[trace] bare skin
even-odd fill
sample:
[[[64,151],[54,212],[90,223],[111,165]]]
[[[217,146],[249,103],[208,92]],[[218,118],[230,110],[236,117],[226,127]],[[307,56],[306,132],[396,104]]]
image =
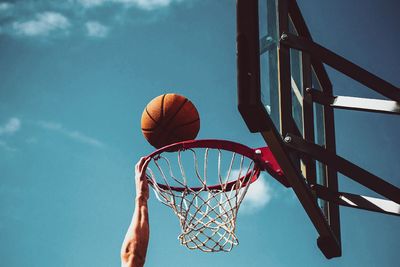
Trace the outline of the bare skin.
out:
[[[141,158],[135,167],[135,179],[136,189],[135,210],[132,219],[121,248],[121,267],[143,267],[146,259],[146,256],[149,239],[149,232],[148,209],[147,203],[149,196],[149,190],[145,172],[147,166],[150,161],[150,158]]]

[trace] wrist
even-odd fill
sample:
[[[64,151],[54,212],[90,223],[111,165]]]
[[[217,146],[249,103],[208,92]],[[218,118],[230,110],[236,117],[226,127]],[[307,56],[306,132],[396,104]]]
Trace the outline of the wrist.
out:
[[[135,199],[136,203],[141,203],[146,204],[148,200],[148,197],[147,197],[143,195],[137,195]]]

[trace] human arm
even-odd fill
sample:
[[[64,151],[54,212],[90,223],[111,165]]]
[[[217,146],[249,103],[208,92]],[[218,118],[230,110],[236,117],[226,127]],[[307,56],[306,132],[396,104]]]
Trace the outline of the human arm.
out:
[[[149,197],[149,190],[145,171],[150,159],[148,158],[141,158],[135,167],[135,177],[136,189],[135,208],[134,213],[121,248],[121,267],[144,267],[149,239],[149,231],[148,210],[147,201]]]

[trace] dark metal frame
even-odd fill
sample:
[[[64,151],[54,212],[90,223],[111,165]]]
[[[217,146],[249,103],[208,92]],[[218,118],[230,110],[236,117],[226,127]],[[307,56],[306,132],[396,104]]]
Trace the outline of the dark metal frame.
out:
[[[301,36],[296,36],[286,32],[282,33],[281,44],[296,49],[306,52],[317,60],[329,65],[338,71],[355,80],[384,96],[395,101],[400,102],[400,89],[360,67],[346,59],[310,40]]]
[[[339,172],[356,182],[395,202],[400,203],[400,189],[381,178],[367,171],[345,159],[337,155],[318,145],[308,142],[297,136],[290,134],[288,134],[284,140],[288,146],[299,152],[303,153],[326,164],[334,167]]]
[[[333,202],[339,205],[381,213],[384,213],[390,215],[400,216],[400,205],[393,201],[378,198],[370,197],[348,193],[342,192],[331,191],[326,187],[318,185],[313,185],[312,189],[318,197],[323,199],[327,201]]]
[[[396,208],[400,200],[400,189],[344,159],[336,155],[334,119],[334,108],[338,108],[394,114],[400,114],[400,89],[394,86],[340,56],[313,42],[312,38],[295,0],[277,0],[278,22],[279,28],[278,67],[280,116],[280,129],[276,129],[261,100],[260,75],[260,51],[258,21],[258,0],[237,0],[237,57],[238,79],[238,109],[251,132],[260,132],[281,167],[290,186],[294,191],[320,236],[316,242],[326,258],[341,257],[341,245],[339,205],[396,215],[400,213]],[[324,63],[392,100],[372,100],[337,96],[333,96],[332,85],[324,67]],[[290,49],[302,50],[303,129],[303,135],[299,132],[292,116],[292,106],[290,62]],[[339,192],[338,185],[337,170],[350,178],[390,199],[386,200],[365,197],[353,194]],[[324,105],[325,129],[325,147],[314,144],[314,133],[313,102]],[[316,159],[326,165],[326,185],[316,185]],[[313,69],[316,74],[323,92],[312,89],[311,75]],[[325,215],[321,210],[317,203],[317,198],[328,201]],[[298,31],[298,36],[289,33],[289,17]],[[379,107],[370,107],[369,103],[377,103]],[[304,163],[304,170],[300,171],[300,162]]]

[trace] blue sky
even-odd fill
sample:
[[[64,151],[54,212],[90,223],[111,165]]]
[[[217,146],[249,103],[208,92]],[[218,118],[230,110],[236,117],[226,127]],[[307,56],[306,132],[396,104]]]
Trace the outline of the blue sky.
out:
[[[132,214],[134,197],[133,166],[140,156],[150,153],[153,149],[143,138],[140,129],[140,117],[145,104],[155,96],[168,92],[182,93],[195,103],[201,116],[201,129],[198,138],[217,138],[238,141],[254,148],[265,145],[259,135],[249,133],[236,107],[235,10],[235,1],[189,0],[110,0],[21,1],[0,1],[0,257],[4,266],[118,266],[120,246]],[[345,208],[341,208],[343,257],[327,261],[316,247],[316,232],[292,192],[283,188],[268,175],[263,175],[253,196],[239,215],[237,233],[240,244],[229,253],[206,254],[181,247],[178,241],[179,225],[175,215],[152,196],[150,202],[151,237],[146,266],[247,266],[398,266],[399,218]],[[399,85],[398,16],[399,4],[395,1],[332,1],[298,0],[299,4],[314,40],[351,60],[395,85]],[[400,187],[398,156],[400,126],[398,117],[337,110],[335,114],[338,153]],[[336,94],[382,98],[364,87],[328,68]],[[375,196],[375,194],[340,176],[340,190]]]

